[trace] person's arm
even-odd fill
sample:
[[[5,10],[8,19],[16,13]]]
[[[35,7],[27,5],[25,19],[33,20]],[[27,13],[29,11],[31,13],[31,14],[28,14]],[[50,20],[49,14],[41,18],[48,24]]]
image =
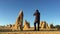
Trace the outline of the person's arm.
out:
[[[33,17],[35,14],[34,12]]]
[[[36,11],[33,15],[33,16],[37,14],[37,13]]]

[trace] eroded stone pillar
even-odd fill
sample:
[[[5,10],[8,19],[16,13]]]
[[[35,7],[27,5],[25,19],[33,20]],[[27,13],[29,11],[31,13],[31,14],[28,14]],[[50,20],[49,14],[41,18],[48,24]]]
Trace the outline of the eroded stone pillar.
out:
[[[15,26],[16,30],[23,30],[23,11],[21,10],[16,21],[16,22]]]

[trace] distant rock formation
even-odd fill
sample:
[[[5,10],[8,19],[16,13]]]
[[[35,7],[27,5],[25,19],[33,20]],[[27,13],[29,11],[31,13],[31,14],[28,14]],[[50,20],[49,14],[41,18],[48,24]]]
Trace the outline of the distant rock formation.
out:
[[[12,24],[8,25],[7,26],[7,27],[12,28]]]
[[[28,30],[30,27],[30,23],[25,20],[23,30]]]
[[[47,25],[46,21],[41,21],[40,26],[41,29],[48,28],[49,28],[48,23]]]
[[[50,24],[49,28],[52,28],[50,29],[54,28],[53,24]]]

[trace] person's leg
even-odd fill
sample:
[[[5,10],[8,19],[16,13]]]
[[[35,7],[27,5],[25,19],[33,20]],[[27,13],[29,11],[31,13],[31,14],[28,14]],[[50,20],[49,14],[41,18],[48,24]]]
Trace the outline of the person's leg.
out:
[[[21,24],[20,26],[20,31],[21,29]]]
[[[39,30],[39,24],[41,23],[38,23],[38,32]]]
[[[36,30],[36,23],[34,23],[34,30]]]
[[[22,26],[20,24],[20,29],[22,32]]]
[[[23,30],[22,26],[21,28],[21,32]]]

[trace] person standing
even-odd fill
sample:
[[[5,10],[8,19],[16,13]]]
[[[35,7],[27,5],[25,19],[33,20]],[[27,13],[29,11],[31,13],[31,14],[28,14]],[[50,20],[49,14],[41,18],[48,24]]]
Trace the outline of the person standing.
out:
[[[39,27],[40,21],[40,14],[39,10],[35,10],[37,11],[32,15],[35,16],[34,26],[34,30],[36,30],[36,23],[38,27],[38,31],[39,31]]]

